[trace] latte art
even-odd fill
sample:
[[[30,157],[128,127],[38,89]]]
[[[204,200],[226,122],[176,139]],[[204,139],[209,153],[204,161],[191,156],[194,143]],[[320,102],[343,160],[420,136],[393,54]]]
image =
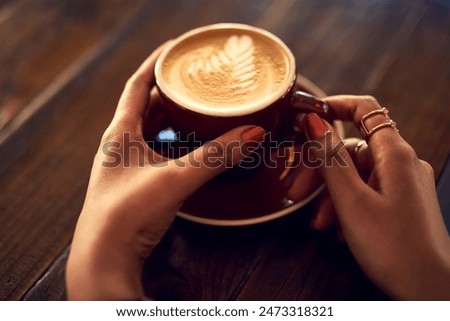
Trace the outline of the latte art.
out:
[[[261,109],[283,96],[292,84],[295,76],[294,59],[288,48],[277,38],[259,29],[237,24],[221,24],[210,27],[200,28],[187,33],[179,38],[161,54],[156,70],[158,85],[162,92],[179,106],[201,113],[220,116],[244,114]]]
[[[213,48],[203,48],[196,54],[188,61],[187,71],[183,78],[184,85],[192,89],[201,97],[211,97],[207,100],[230,102],[235,102],[241,100],[243,95],[256,89],[258,82],[257,68],[255,62],[255,49],[252,38],[246,35],[240,36],[232,35],[226,42],[223,48],[217,51]]]

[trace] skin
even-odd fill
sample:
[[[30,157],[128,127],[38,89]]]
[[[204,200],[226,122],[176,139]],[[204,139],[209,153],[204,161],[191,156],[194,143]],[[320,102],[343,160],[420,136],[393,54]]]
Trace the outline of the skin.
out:
[[[114,118],[102,137],[101,144],[95,157],[84,205],[78,220],[67,265],[66,278],[68,298],[72,300],[92,300],[135,299],[145,297],[141,282],[141,274],[144,261],[151,253],[169,227],[183,201],[204,183],[225,170],[226,164],[236,164],[251,150],[247,148],[229,155],[225,147],[230,142],[251,143],[261,140],[265,133],[263,129],[253,126],[245,126],[234,129],[178,160],[167,160],[149,148],[145,143],[142,132],[144,120],[152,110],[156,96],[148,94],[154,85],[154,66],[161,49],[160,47],[145,61],[127,83],[118,105]],[[119,143],[122,147],[126,141],[125,132],[130,141],[140,143],[146,160],[142,161],[142,155],[137,148],[115,148]],[[115,161],[119,155],[122,160],[129,160],[129,167],[122,162],[116,167]],[[114,146],[105,150],[104,145]]]
[[[262,139],[264,132],[261,128],[250,126],[239,127],[217,138],[214,144],[207,144],[181,159],[186,166],[178,166],[175,161],[166,159],[156,153],[145,144],[143,136],[143,122],[159,116],[153,109],[157,96],[148,94],[154,86],[154,66],[161,47],[147,58],[127,83],[112,121],[103,135],[99,149],[95,157],[85,201],[76,228],[66,270],[67,297],[72,300],[90,300],[139,299],[145,296],[141,281],[143,264],[169,227],[183,201],[200,186],[225,170],[224,162],[235,164],[248,154],[248,149],[228,156],[224,146],[231,141],[256,142]],[[366,274],[381,288],[394,298],[407,299],[449,299],[450,269],[450,242],[437,201],[432,170],[428,164],[418,159],[413,150],[396,131],[388,128],[379,131],[371,137],[367,146],[359,149],[358,155],[351,155],[345,148],[338,151],[350,166],[320,167],[319,172],[327,183],[329,194],[324,199],[311,225],[317,229],[324,229],[337,219],[350,249]],[[350,96],[327,97],[335,119],[350,120],[357,125],[363,114],[380,107],[374,98]],[[145,159],[143,163],[137,148],[128,150],[112,147],[105,149],[105,145],[114,142],[123,146],[125,132],[132,141],[142,143]],[[129,166],[109,166],[117,155],[129,160]],[[291,185],[290,195],[294,198],[302,193],[299,180]],[[217,158],[229,157],[217,166],[207,166],[211,155]],[[324,123],[333,136],[333,145],[341,141],[329,124]],[[310,121],[307,116],[304,120],[307,132],[315,132]],[[314,156],[319,159],[326,157],[316,150]],[[323,135],[311,138],[323,143]],[[348,143],[351,151],[358,140]]]
[[[324,166],[319,169],[327,185],[329,194],[325,197],[312,223],[318,229],[324,229],[337,219],[345,239],[353,255],[369,278],[390,296],[399,299],[450,299],[450,239],[444,224],[437,198],[432,167],[424,161],[419,159],[410,145],[402,138],[397,130],[389,127],[375,132],[359,150],[357,155],[351,155],[356,144],[355,139],[349,142],[350,149],[340,148],[339,153],[349,166]],[[362,116],[373,110],[381,108],[376,100],[369,96],[336,96],[325,98],[332,108],[335,118],[353,122],[358,128]],[[324,122],[335,146],[342,141],[328,123]],[[370,128],[387,121],[384,116],[376,116],[367,121]],[[308,115],[306,119],[306,133],[315,131]],[[324,135],[316,132],[314,137],[309,137],[324,144]],[[316,158],[323,160],[326,156],[322,151],[314,150]]]

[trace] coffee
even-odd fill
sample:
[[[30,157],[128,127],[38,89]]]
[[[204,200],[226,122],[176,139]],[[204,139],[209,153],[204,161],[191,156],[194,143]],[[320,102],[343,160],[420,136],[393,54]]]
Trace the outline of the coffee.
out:
[[[294,119],[293,115],[299,112],[314,112],[325,115],[329,106],[324,102],[299,90],[296,85],[296,64],[293,54],[281,40],[269,32],[252,26],[234,23],[220,23],[194,29],[176,38],[163,49],[155,65],[156,87],[160,96],[161,107],[172,129],[184,137],[188,137],[195,132],[195,139],[205,142],[215,138],[234,128],[244,125],[252,125],[262,127],[276,138],[286,128],[291,128]]]
[[[173,95],[172,99],[183,107],[208,114],[230,115],[246,113],[263,108],[283,95],[292,84],[295,73],[292,69],[294,64],[292,55],[282,42],[272,35],[268,35],[258,30],[229,27],[229,28],[215,28],[202,32],[189,35],[174,45],[164,56],[163,63],[160,67],[165,89]]]

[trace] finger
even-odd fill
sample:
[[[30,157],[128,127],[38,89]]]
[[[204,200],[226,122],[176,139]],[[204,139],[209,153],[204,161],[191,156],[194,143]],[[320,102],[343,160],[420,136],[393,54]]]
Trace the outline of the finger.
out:
[[[344,144],[356,167],[360,176],[366,181],[370,175],[370,171],[367,145],[364,140],[354,137],[345,139]],[[310,225],[313,230],[324,231],[334,224],[336,217],[335,209],[330,195],[327,191],[322,197],[317,210]],[[337,230],[338,239],[343,238],[342,233],[342,229],[338,225]],[[363,141],[363,144],[359,143]]]
[[[322,184],[323,184],[323,180],[320,175],[320,174],[316,168],[310,168],[306,166],[302,163],[295,171],[294,178],[287,192],[288,198],[296,201],[300,201],[306,198]]]
[[[327,229],[332,226],[336,219],[336,215],[333,203],[329,193],[327,191],[322,197],[318,207],[317,211],[312,220],[310,224],[311,229],[318,231],[323,231]]]
[[[322,119],[316,113],[311,113],[306,116],[306,132],[310,140],[309,143],[311,146],[310,150],[314,159],[311,165],[317,166],[325,179],[331,197],[338,213],[348,213],[356,211],[348,211],[349,206],[350,207],[359,205],[360,200],[365,198],[368,194],[373,192],[360,177],[350,156],[340,139],[332,127]]]
[[[120,123],[124,128],[131,131],[136,130],[142,125],[142,120],[149,104],[149,92],[155,83],[154,68],[158,57],[167,43],[165,43],[150,54],[137,70],[129,79],[126,84],[123,92],[119,101],[113,121]]]
[[[308,166],[308,161],[301,161],[298,166],[295,170],[292,181],[287,192],[287,196],[294,201],[298,201],[302,200],[309,195],[320,186],[323,182],[320,174],[317,169],[318,168]],[[294,125],[297,132],[304,133],[305,127],[305,121],[306,113],[298,113],[295,117]],[[308,155],[308,150],[309,146],[305,143],[302,147],[302,153]]]
[[[151,90],[149,105],[145,114],[142,131],[144,135],[145,141],[152,141],[156,139],[156,137],[160,131],[170,126],[169,121],[165,113],[161,109],[161,104],[160,97],[155,87]]]
[[[149,102],[146,113],[146,117],[151,117],[152,115],[161,111],[161,99],[158,91],[156,87],[153,87],[151,91],[150,90]]]
[[[153,87],[149,93],[149,96],[148,105],[145,112],[144,119],[144,124],[147,125],[147,124],[155,115],[160,113],[160,104],[161,106],[160,98],[159,94],[156,88],[157,87]]]
[[[364,138],[364,133],[361,127],[361,121],[362,117],[372,111],[381,110],[381,106],[376,99],[370,96],[360,96],[340,95],[325,98],[324,100],[329,104],[332,117],[342,120],[352,121],[356,127],[360,130]],[[402,138],[397,130],[391,127],[385,127],[376,131],[368,139],[369,149],[375,163],[389,159],[395,158],[395,151],[407,144]],[[388,119],[384,114],[376,114],[366,119],[365,124],[369,129],[381,124],[387,123]]]
[[[371,172],[372,164],[369,153],[367,144],[364,140],[354,137],[344,139],[344,144],[354,163],[357,169],[359,174],[366,183],[368,179]]]
[[[389,195],[395,187],[399,181],[409,175],[407,168],[408,164],[416,163],[418,159],[416,154],[412,147],[403,139],[395,128],[389,126],[379,129],[367,138],[369,155],[374,165],[372,173],[376,175],[376,181],[372,180],[379,188],[379,192],[385,195]],[[372,111],[376,110],[380,110],[380,106],[376,100],[370,96],[334,96],[325,99],[330,106],[333,114],[340,119],[353,121],[356,126],[360,128],[360,123],[363,116]],[[368,129],[373,129],[375,126],[388,123],[389,119],[383,114],[377,114],[368,118],[364,123]]]
[[[330,108],[329,112],[329,116],[340,120],[353,122],[355,126],[359,128],[360,122],[362,117],[369,112],[382,108],[375,98],[371,96],[338,95],[335,96],[330,96],[323,99],[328,103]]]
[[[237,164],[258,147],[266,132],[261,127],[249,126],[242,126],[232,130],[186,155],[176,160],[173,160],[172,165],[180,177],[178,186],[182,192],[183,196],[187,197],[206,182],[231,167]]]
[[[368,143],[368,149],[373,166],[373,168],[369,182],[378,187],[378,191],[384,195],[389,195],[394,192],[399,180],[405,179],[410,175],[409,166],[417,162],[418,158],[413,148],[403,139],[395,128],[388,126],[378,130],[366,139]],[[325,99],[336,117],[345,120],[352,120],[356,126],[359,126],[363,116],[374,110],[379,110],[380,106],[376,100],[370,96],[334,96]],[[378,125],[388,123],[388,118],[383,114],[377,114],[368,118],[364,123],[369,130]]]

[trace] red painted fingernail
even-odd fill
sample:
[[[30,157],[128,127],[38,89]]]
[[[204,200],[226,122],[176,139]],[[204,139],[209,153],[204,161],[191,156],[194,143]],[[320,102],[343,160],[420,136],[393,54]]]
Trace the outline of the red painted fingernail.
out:
[[[250,141],[262,141],[263,138],[265,134],[266,133],[264,129],[260,127],[253,127],[246,130],[241,134],[241,138],[243,142]]]
[[[316,139],[324,135],[329,129],[325,122],[324,121],[318,114],[314,113],[309,113],[306,117],[306,132],[309,138],[312,139]]]

